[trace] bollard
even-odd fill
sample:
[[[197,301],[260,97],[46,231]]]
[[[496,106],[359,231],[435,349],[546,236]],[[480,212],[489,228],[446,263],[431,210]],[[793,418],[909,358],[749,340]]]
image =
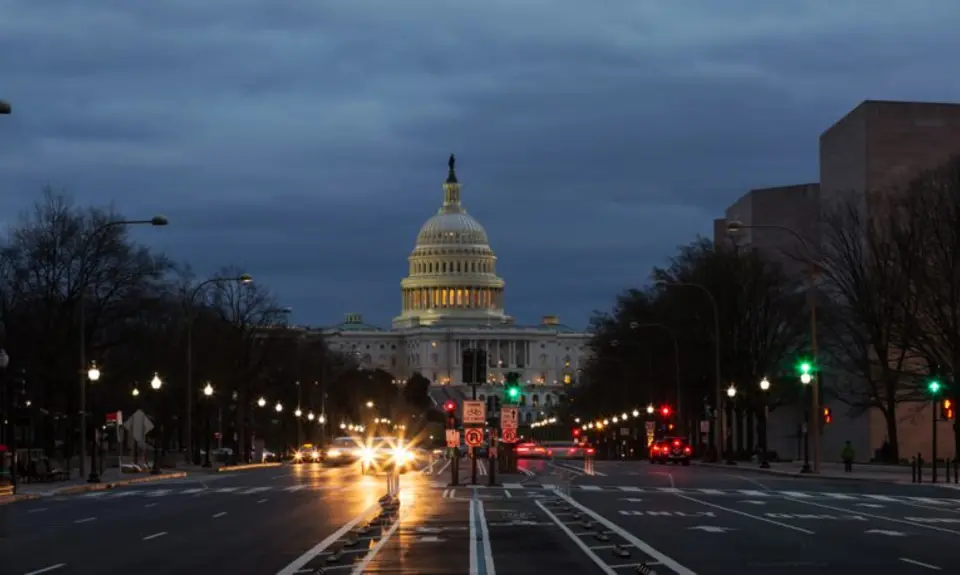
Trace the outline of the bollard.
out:
[[[959,478],[960,480],[960,474],[958,474],[958,459],[954,458],[954,482],[955,484],[960,483]]]
[[[917,463],[916,458],[911,458],[911,483],[917,483]]]
[[[451,481],[450,486],[457,486],[459,482],[459,448],[454,448],[456,449],[451,450]]]
[[[918,474],[917,472],[917,483],[923,483],[922,476],[922,472],[923,462],[922,455],[918,452],[916,456]]]

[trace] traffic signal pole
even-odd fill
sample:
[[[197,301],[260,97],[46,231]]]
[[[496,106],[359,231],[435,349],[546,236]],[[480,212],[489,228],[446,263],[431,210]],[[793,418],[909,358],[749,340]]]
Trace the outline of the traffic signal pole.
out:
[[[939,404],[938,400],[935,396],[931,401],[932,411],[932,456],[931,460],[932,472],[932,483],[937,483],[937,477],[938,473],[937,466],[937,425],[938,419],[937,415]],[[949,466],[946,473],[949,475]],[[949,483],[949,478],[947,480]]]

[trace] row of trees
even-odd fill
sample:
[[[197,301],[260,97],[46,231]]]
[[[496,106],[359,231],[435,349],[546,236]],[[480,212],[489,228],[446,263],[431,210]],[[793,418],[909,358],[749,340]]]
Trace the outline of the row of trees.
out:
[[[350,357],[331,352],[317,334],[288,325],[286,310],[267,287],[246,276],[246,269],[228,265],[210,277],[198,277],[190,268],[134,241],[123,218],[111,209],[78,207],[66,196],[47,189],[31,211],[23,215],[0,245],[0,344],[11,357],[5,380],[24,378],[24,390],[13,390],[8,384],[5,402],[9,411],[11,393],[24,393],[13,416],[23,426],[18,432],[35,445],[67,457],[78,452],[82,379],[94,363],[102,377],[87,384],[86,410],[88,426],[103,424],[105,412],[143,410],[164,422],[166,444],[183,449],[202,447],[203,419],[219,409],[226,444],[248,453],[250,430],[260,396],[288,406],[280,415],[273,411],[267,421],[291,415],[299,403],[304,414],[325,410],[327,423],[333,429],[342,421],[359,422],[370,414],[362,409],[369,400],[394,418],[422,408],[424,399],[411,395],[410,409],[403,401],[389,373],[360,371]],[[149,385],[155,373],[164,383],[158,392]],[[209,381],[216,392],[208,399],[201,390]],[[177,233],[174,227],[157,233]]]
[[[956,397],[959,387],[955,373],[960,367],[960,157],[923,174],[902,188],[823,199],[820,220],[805,245],[783,254],[771,254],[730,243],[715,244],[702,238],[682,247],[666,267],[653,268],[648,286],[623,292],[610,312],[596,313],[591,324],[597,335],[591,343],[593,356],[585,371],[585,383],[573,401],[577,413],[614,413],[623,405],[665,402],[685,406],[683,418],[695,421],[704,418],[704,405],[715,405],[714,330],[713,301],[718,313],[720,337],[720,371],[723,385],[736,384],[738,405],[749,410],[760,405],[759,379],[766,377],[773,383],[765,400],[775,406],[798,401],[801,389],[795,369],[798,358],[811,356],[810,302],[816,302],[820,369],[825,395],[847,405],[852,416],[876,408],[885,417],[892,458],[897,458],[898,405],[930,400],[925,383],[935,376],[945,385],[944,397]],[[676,337],[680,353],[680,383],[676,385],[676,365],[671,334]],[[817,273],[814,293],[806,270],[812,262]]]

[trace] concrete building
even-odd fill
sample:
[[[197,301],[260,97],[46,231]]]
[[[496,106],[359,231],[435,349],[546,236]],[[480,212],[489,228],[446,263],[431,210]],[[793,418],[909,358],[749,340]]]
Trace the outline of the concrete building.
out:
[[[486,384],[478,388],[478,399],[495,392],[507,372],[518,372],[524,383],[520,417],[523,423],[531,423],[546,415],[568,387],[576,384],[586,359],[588,334],[565,325],[556,316],[544,315],[539,325],[518,325],[505,311],[505,281],[496,275],[496,258],[482,224],[468,214],[461,201],[461,187],[451,155],[447,178],[443,185],[443,202],[437,213],[423,223],[409,259],[408,276],[401,281],[400,311],[389,330],[365,323],[360,313],[347,314],[344,322],[324,329],[322,333],[332,349],[354,355],[362,367],[383,369],[403,381],[417,371],[432,381],[436,387],[430,395],[438,402],[450,399],[461,402],[470,388],[464,385],[464,355],[469,350],[482,350],[486,358]]]
[[[893,190],[907,183],[921,171],[936,167],[960,152],[960,104],[874,101],[864,101],[823,133],[819,143],[820,183],[815,183],[751,190],[725,210],[725,217],[714,221],[715,242],[732,241],[726,232],[727,221],[738,220],[745,224],[783,226],[796,232],[816,246],[820,241],[815,223],[843,197],[865,198],[867,192],[880,193]],[[856,448],[858,459],[869,459],[886,439],[885,418],[876,410],[853,410],[836,399],[828,399],[824,404],[832,410],[834,423],[824,427],[822,460],[837,460],[844,441],[850,440]],[[900,453],[904,455],[919,452],[929,458],[931,450],[931,416],[929,403],[902,405],[897,415]],[[799,427],[804,417],[799,406],[783,406],[771,413],[768,445],[782,455],[800,458],[802,445]],[[802,263],[786,255],[797,253],[797,241],[792,234],[775,229],[754,229],[741,232],[735,240],[738,246],[757,248],[789,265],[793,262],[802,271]],[[941,457],[954,453],[953,435],[949,423],[941,423],[938,453]],[[831,386],[830,376],[825,376],[824,386]]]

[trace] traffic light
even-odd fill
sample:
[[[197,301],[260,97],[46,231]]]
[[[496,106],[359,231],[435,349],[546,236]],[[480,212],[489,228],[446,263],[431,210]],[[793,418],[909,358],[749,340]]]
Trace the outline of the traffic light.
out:
[[[445,412],[445,416],[446,428],[451,429],[457,429],[456,406],[457,408],[456,402],[449,400],[444,403],[443,407]]]
[[[581,435],[581,429],[577,427],[574,427],[572,431],[573,438],[576,439],[580,437]]]
[[[929,395],[935,396],[939,394],[942,388],[942,384],[940,383],[939,379],[934,378],[927,381],[927,391],[931,394]]]
[[[952,399],[943,399],[941,406],[941,418],[944,420],[951,420],[955,418],[954,405]]]
[[[831,408],[827,407],[823,407],[823,419],[825,424],[829,424],[832,423],[832,412]]]
[[[444,403],[444,410],[447,414],[451,414],[455,413],[456,409],[456,404],[453,400],[449,400]]]
[[[506,394],[505,400],[509,403],[518,403],[521,395],[520,391],[519,376],[515,373],[511,373],[507,375],[506,386]]]
[[[661,409],[661,415],[664,417],[668,417],[670,416],[672,412],[671,408],[667,405],[663,405]]]

